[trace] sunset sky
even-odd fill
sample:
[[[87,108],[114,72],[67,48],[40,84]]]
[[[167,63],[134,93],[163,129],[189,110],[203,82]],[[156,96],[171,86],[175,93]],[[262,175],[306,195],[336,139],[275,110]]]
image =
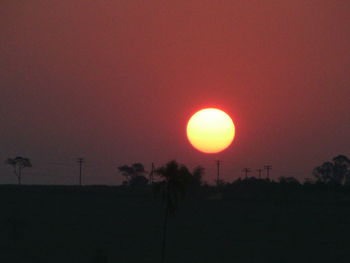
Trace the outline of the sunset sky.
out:
[[[215,178],[215,160],[222,160],[222,178],[231,181],[243,175],[241,171],[245,166],[254,170],[268,163],[273,166],[271,174],[274,179],[280,176],[294,176],[301,180],[311,176],[312,168],[338,154],[350,155],[350,1],[290,0],[281,1],[241,0],[178,0],[174,1],[86,0],[1,0],[0,5],[0,161],[18,155],[30,158],[34,167],[24,171],[23,184],[72,184],[78,182],[78,167],[74,160],[81,156],[87,160],[83,182],[87,184],[120,184],[121,176],[116,172],[119,165],[143,162],[148,170],[153,161],[158,167],[172,158],[191,167],[201,165],[206,168],[206,180],[210,182]],[[186,137],[186,124],[190,116],[199,109],[210,106],[222,109],[232,117],[236,127],[236,136],[232,146],[222,153],[211,155],[200,153],[189,144]],[[10,167],[3,163],[0,167],[0,183],[17,183]]]

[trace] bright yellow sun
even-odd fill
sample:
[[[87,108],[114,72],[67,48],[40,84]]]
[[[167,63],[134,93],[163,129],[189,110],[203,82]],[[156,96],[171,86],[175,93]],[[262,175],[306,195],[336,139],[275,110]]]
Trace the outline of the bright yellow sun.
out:
[[[229,147],[233,140],[235,135],[235,127],[233,122],[229,115],[221,110],[214,108],[207,108],[201,110],[197,112],[192,116],[188,122],[187,127],[187,136],[189,140],[193,147],[202,152],[207,153],[217,153]]]

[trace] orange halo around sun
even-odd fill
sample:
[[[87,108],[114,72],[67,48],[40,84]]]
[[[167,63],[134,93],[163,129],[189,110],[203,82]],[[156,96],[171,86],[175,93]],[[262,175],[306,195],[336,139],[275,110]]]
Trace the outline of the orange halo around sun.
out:
[[[235,135],[235,127],[233,122],[229,115],[223,111],[215,108],[207,108],[199,111],[194,114],[189,120],[187,126],[187,136],[189,141],[193,147],[202,152],[207,153],[217,153],[222,151],[229,147],[233,140]]]

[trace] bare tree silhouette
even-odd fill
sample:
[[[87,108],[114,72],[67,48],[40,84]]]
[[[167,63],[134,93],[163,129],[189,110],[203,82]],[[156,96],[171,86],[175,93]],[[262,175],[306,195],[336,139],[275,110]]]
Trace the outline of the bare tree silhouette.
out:
[[[27,167],[33,167],[29,158],[26,158],[18,156],[14,158],[9,158],[5,160],[5,163],[12,166],[14,170],[14,172],[18,180],[18,184],[21,185],[22,174],[22,170]]]

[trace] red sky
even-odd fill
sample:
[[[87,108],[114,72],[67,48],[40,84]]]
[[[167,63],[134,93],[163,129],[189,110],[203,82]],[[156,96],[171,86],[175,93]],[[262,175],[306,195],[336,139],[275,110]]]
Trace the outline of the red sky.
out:
[[[149,168],[151,162],[160,165],[173,158],[192,167],[202,165],[207,169],[206,180],[211,181],[214,177],[216,159],[222,160],[222,177],[229,181],[242,176],[241,169],[247,167],[255,170],[266,164],[273,164],[272,177],[294,176],[301,180],[309,176],[313,167],[340,153],[350,155],[350,119],[349,114],[350,88],[350,3],[346,1],[304,1],[238,1],[226,0],[216,1],[194,0],[175,1],[45,0],[38,1],[3,0],[0,4],[0,159],[20,155],[31,158],[34,166],[24,176],[23,183],[76,183],[78,169],[74,159],[81,156],[86,158],[85,183],[118,183],[121,179],[116,166],[141,161]],[[230,114],[236,125],[236,138],[231,148],[217,155],[205,155],[191,148],[185,136],[186,121],[193,112],[205,106],[217,106]],[[0,183],[15,183],[15,178],[9,166],[0,165]]]

